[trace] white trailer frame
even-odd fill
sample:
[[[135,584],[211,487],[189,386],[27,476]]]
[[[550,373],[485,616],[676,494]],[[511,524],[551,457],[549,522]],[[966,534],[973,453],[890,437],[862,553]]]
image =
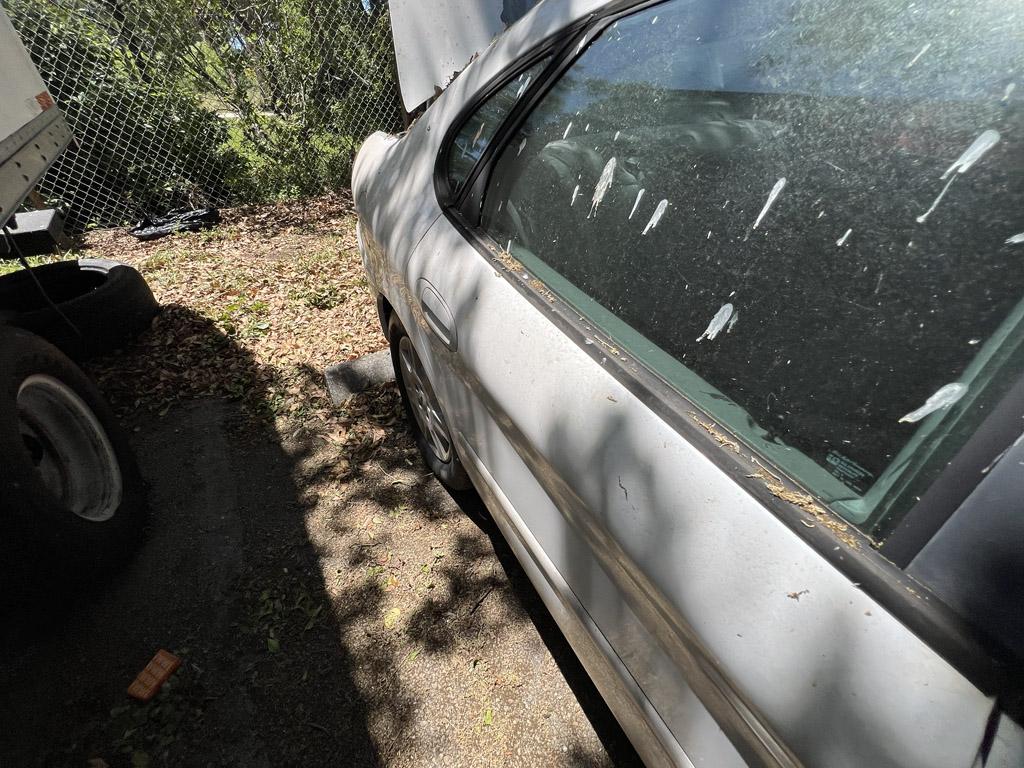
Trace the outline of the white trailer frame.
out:
[[[59,108],[55,103],[5,12],[0,8],[0,114],[0,227],[6,226],[13,214],[72,140],[72,132]]]

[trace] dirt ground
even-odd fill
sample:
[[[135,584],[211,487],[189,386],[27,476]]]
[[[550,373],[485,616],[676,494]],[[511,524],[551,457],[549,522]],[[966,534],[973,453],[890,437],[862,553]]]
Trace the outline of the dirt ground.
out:
[[[629,766],[639,762],[507,547],[472,495],[453,500],[427,473],[406,430],[397,392],[391,385],[355,397],[343,408],[331,407],[323,386],[323,367],[385,346],[356,252],[350,205],[340,197],[228,212],[219,229],[139,244],[121,232],[92,233],[82,255],[124,260],[142,269],[165,309],[133,348],[89,366],[132,436],[149,490],[151,516],[145,544],[127,568],[106,582],[42,595],[0,620],[0,766],[566,766]],[[144,706],[125,697],[128,683],[160,647],[178,654],[185,663],[156,699]]]

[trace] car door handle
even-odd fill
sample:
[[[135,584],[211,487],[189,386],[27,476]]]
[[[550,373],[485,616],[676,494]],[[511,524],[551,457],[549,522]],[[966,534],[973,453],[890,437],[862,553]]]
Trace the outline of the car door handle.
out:
[[[449,308],[433,285],[423,277],[419,279],[419,297],[425,320],[427,325],[436,336],[451,350],[455,350],[457,346],[457,335],[453,316]]]

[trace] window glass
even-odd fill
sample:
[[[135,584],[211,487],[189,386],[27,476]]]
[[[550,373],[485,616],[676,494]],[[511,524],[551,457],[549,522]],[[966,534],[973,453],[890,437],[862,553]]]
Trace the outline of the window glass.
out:
[[[674,0],[622,18],[583,51],[504,149],[489,180],[481,226],[500,244],[645,363],[843,515],[882,538],[1022,372],[1024,332],[1024,12],[1019,2],[996,0],[911,3],[882,0],[751,0],[729,3]]]
[[[449,184],[453,192],[460,190],[478,160],[493,138],[501,123],[544,68],[550,59],[546,58],[521,73],[510,81],[491,97],[468,119],[459,132],[449,150],[447,171]]]

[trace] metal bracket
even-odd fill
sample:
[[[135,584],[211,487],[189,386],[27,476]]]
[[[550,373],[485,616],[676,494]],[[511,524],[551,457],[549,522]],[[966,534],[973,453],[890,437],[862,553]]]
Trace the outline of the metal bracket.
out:
[[[59,108],[51,107],[34,118],[12,134],[0,142],[0,226],[4,225],[72,140],[72,132]]]

